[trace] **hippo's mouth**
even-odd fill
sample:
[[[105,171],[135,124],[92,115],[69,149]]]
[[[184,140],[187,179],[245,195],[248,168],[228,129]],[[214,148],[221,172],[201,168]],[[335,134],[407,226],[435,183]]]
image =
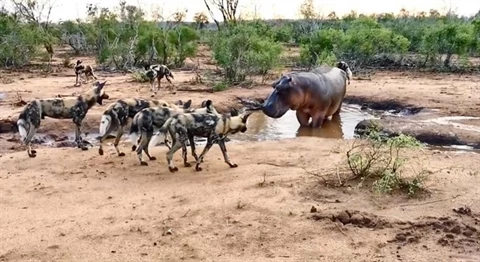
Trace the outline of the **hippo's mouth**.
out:
[[[279,98],[279,97],[276,91],[273,91],[263,104],[261,109],[263,113],[269,117],[274,118],[279,118],[283,116],[289,109],[289,106],[284,104]]]

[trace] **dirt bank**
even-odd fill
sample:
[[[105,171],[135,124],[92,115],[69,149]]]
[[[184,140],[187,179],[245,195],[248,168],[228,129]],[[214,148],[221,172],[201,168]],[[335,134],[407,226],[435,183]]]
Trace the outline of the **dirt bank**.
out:
[[[174,158],[181,171],[173,175],[168,172],[163,156],[167,148],[157,147],[151,151],[160,160],[151,162],[149,167],[139,166],[135,157],[130,154],[120,159],[111,152],[102,158],[93,151],[78,151],[69,148],[59,149],[46,148],[40,150],[36,159],[29,159],[25,152],[9,153],[0,157],[1,172],[0,200],[2,207],[0,243],[0,258],[4,261],[46,260],[79,261],[115,261],[202,260],[235,261],[243,260],[260,261],[272,260],[359,261],[395,261],[399,258],[408,261],[424,261],[474,257],[480,255],[477,233],[478,210],[472,209],[473,215],[458,215],[451,210],[466,205],[474,208],[479,200],[480,190],[470,185],[478,183],[479,177],[471,174],[480,168],[477,155],[427,152],[424,156],[430,176],[427,185],[433,194],[430,198],[414,200],[396,196],[386,197],[373,195],[367,188],[355,189],[347,185],[340,187],[325,186],[322,179],[312,174],[334,174],[336,169],[343,164],[347,143],[334,140],[302,137],[292,140],[236,144],[227,144],[232,160],[240,166],[231,170],[221,159],[220,150],[216,147],[207,155],[203,171],[199,173],[180,165],[180,156]],[[338,214],[341,210],[361,211],[361,221],[384,222],[384,226],[363,226],[352,223],[338,224],[318,217]],[[443,232],[441,228],[434,229],[436,223],[444,224],[456,221],[446,226],[451,232],[457,223],[461,228],[453,233]],[[336,177],[325,176],[335,184]],[[313,205],[317,213],[310,213]],[[418,226],[428,222],[425,227]]]

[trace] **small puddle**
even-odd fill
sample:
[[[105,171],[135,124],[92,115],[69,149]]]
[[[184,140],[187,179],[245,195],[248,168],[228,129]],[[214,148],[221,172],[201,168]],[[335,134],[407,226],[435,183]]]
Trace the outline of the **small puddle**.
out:
[[[479,132],[480,132],[480,130],[479,126],[460,123],[458,122],[462,121],[475,120],[480,120],[480,117],[462,116],[449,116],[445,117],[440,117],[421,121],[423,122],[427,122],[434,123],[442,125],[451,125],[456,128],[468,131]]]
[[[452,145],[448,146],[429,146],[427,147],[434,150],[443,151],[447,151],[459,153],[480,153],[480,149],[477,149],[471,146],[465,145]]]
[[[259,111],[252,114],[248,120],[248,131],[242,134],[231,136],[230,139],[240,141],[253,141],[276,140],[305,136],[309,136],[339,139],[347,139],[354,138],[354,130],[356,125],[363,120],[376,118],[374,115],[362,110],[360,106],[351,104],[344,104],[339,117],[325,121],[321,128],[301,128],[297,120],[295,111],[289,110],[285,115],[278,119],[269,118]]]
[[[64,135],[57,135],[36,133],[31,143],[40,144],[51,147],[76,147],[75,138],[75,133],[68,133]],[[86,133],[82,134],[82,139],[88,144],[92,146],[98,144],[98,140],[95,138],[100,135],[97,133]]]
[[[7,93],[0,92],[0,100],[1,100],[5,99],[7,95],[5,94]]]

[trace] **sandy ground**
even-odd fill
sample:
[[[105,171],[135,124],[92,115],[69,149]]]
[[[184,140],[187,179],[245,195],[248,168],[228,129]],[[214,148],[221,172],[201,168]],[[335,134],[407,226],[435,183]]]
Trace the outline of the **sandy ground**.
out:
[[[369,187],[357,188],[353,182],[339,186],[335,174],[336,168],[345,169],[345,153],[351,141],[307,137],[267,142],[239,142],[227,144],[231,159],[240,166],[232,170],[224,163],[219,149],[216,145],[206,157],[202,173],[180,165],[180,153],[174,158],[181,171],[174,174],[168,172],[165,157],[166,147],[155,147],[151,153],[158,158],[147,167],[139,166],[137,159],[129,150],[130,143],[120,144],[127,156],[119,159],[111,146],[105,147],[106,155],[98,156],[96,148],[84,152],[74,148],[50,148],[36,145],[38,153],[35,159],[28,158],[24,148],[12,139],[19,134],[1,134],[0,139],[0,261],[177,261],[181,260],[234,261],[412,261],[477,261],[480,254],[480,209],[477,204],[480,199],[478,184],[480,178],[478,154],[459,152],[417,151],[422,167],[429,172],[427,187],[431,193],[421,198],[410,199],[403,195],[381,196],[373,194]],[[390,101],[438,110],[438,115],[459,115],[480,116],[478,109],[479,76],[381,72],[373,75],[372,80],[353,81],[347,90],[350,98],[373,102]],[[81,92],[90,86],[74,87],[73,69],[56,68],[56,74],[46,77],[30,72],[1,72],[0,118],[16,118],[22,107],[13,106],[18,91],[24,101]],[[108,103],[126,97],[149,97],[148,84],[132,83],[129,75],[98,72],[99,77],[108,81],[106,92],[111,96],[105,105],[92,108],[85,121],[85,130],[97,130],[101,114]],[[251,89],[235,88],[215,93],[179,91],[175,94],[160,92],[158,97],[171,101],[192,99],[195,105],[206,99],[212,99],[217,107],[224,110],[237,105],[236,96],[265,98],[272,88],[266,85]],[[57,134],[74,131],[71,121],[45,119],[39,132]],[[174,70],[176,87],[180,89],[191,86],[192,72]],[[464,206],[470,207],[472,212],[461,215],[452,210]],[[327,185],[322,178],[322,174],[333,181]],[[332,214],[344,222],[331,222]],[[198,83],[191,88],[206,88]],[[345,209],[349,214],[345,222]]]

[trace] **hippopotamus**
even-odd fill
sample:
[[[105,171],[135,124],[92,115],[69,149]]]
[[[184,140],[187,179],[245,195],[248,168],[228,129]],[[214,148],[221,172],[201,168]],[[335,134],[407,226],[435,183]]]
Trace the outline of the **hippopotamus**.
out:
[[[347,63],[343,61],[339,61],[335,67],[323,66],[318,67],[308,72],[296,72],[285,74],[277,81],[272,84],[273,91],[263,103],[261,109],[266,116],[273,118],[281,118],[289,109],[296,110],[296,116],[301,127],[306,127],[310,126],[316,128],[321,127],[325,118],[332,116],[336,116],[340,114],[342,103],[345,96],[347,83],[349,84],[352,77],[352,73]],[[310,124],[310,117],[312,120]]]

